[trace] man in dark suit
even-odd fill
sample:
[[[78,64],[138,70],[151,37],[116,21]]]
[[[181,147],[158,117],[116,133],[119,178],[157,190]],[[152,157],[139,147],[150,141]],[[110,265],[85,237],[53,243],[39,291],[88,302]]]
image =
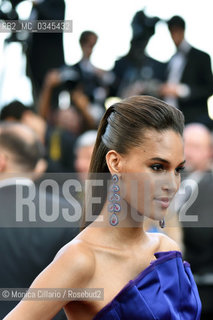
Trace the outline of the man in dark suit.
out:
[[[78,223],[63,220],[61,214],[63,209],[70,211],[70,203],[60,198],[57,192],[47,193],[45,187],[41,188],[41,183],[36,187],[33,179],[38,179],[41,172],[40,162],[43,156],[42,146],[33,131],[29,128],[21,124],[10,123],[4,123],[0,125],[0,204],[1,202],[0,214],[0,288],[28,288],[34,279],[53,259],[59,249],[74,238],[78,232]],[[0,318],[2,319],[19,301],[10,301],[10,297],[4,302],[1,296],[0,307]],[[66,319],[63,310],[55,319]]]
[[[213,93],[213,80],[210,57],[207,53],[201,51],[191,46],[185,39],[185,21],[179,16],[174,16],[167,22],[170,33],[176,47],[177,51],[168,63],[167,74],[167,82],[162,86],[160,91],[162,98],[171,104],[181,109],[184,114],[186,123],[195,122],[200,122],[212,129],[213,127],[213,121],[208,117],[207,100]]]
[[[192,123],[187,125],[184,131],[184,141],[186,164],[186,176],[182,183],[176,199],[178,206],[179,217],[183,229],[184,260],[190,261],[191,268],[195,278],[202,303],[202,312],[201,319],[208,320],[213,319],[213,252],[212,248],[213,242],[213,217],[212,213],[213,203],[213,183],[212,160],[212,139],[210,131],[204,125],[197,123]]]

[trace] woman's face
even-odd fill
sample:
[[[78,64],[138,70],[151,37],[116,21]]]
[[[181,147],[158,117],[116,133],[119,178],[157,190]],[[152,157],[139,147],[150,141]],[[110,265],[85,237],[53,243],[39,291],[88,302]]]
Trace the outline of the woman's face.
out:
[[[163,132],[158,132],[154,130],[150,130],[145,133],[145,138],[140,146],[132,148],[128,153],[121,158],[122,163],[121,182],[121,196],[139,215],[143,215],[156,220],[162,219],[165,215],[171,201],[178,189],[180,184],[180,173],[184,165],[184,158],[182,137],[177,133],[172,130],[167,130]]]

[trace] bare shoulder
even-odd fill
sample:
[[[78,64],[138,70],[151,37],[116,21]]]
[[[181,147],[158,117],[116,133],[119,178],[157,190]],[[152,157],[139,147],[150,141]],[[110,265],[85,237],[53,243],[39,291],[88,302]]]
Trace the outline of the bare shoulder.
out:
[[[161,233],[159,233],[159,239],[160,251],[181,251],[179,246],[176,241],[175,241],[166,235]]]
[[[95,257],[91,249],[85,244],[81,241],[75,240],[69,243],[63,247],[59,251],[52,262],[42,271],[32,284],[32,287],[48,287],[63,288],[86,287],[90,282],[95,272]]]
[[[93,279],[95,268],[95,261],[93,252],[87,245],[80,241],[76,241],[74,240],[63,247],[58,253],[55,258],[36,278],[31,285],[31,288],[86,288],[90,283],[91,279]],[[32,301],[23,299],[9,315],[4,319],[13,319],[17,320],[22,319],[29,319],[33,320],[40,319],[51,319],[67,304],[67,300],[50,300],[48,303],[44,300]]]
[[[94,276],[96,264],[95,255],[92,249],[88,244],[81,240],[75,240],[70,242],[59,250],[52,263],[59,266],[66,271],[71,275],[71,274],[75,275],[75,279],[78,279],[82,282],[87,282]]]
[[[162,233],[158,232],[160,233],[149,233],[149,235],[156,243],[156,247],[157,251],[163,252],[164,251],[181,251],[179,246],[176,241],[175,241],[166,235]]]

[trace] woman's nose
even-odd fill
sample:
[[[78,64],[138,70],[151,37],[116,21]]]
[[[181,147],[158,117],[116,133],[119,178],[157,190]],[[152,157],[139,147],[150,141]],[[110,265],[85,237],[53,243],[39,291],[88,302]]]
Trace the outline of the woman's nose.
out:
[[[169,172],[165,174],[163,178],[162,176],[162,181],[161,188],[166,191],[170,194],[176,193],[179,187],[180,183],[180,176],[174,173]]]

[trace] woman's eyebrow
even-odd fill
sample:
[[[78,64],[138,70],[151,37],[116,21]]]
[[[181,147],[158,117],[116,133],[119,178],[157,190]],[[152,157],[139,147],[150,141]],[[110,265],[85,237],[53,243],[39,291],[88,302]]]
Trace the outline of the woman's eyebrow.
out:
[[[159,157],[153,157],[155,158],[151,158],[150,160],[163,162],[164,163],[168,164],[171,163],[167,160]],[[186,160],[182,161],[179,165],[181,165],[185,164]]]
[[[151,160],[163,162],[168,164],[171,163],[167,160],[162,158],[156,157],[149,159]]]

